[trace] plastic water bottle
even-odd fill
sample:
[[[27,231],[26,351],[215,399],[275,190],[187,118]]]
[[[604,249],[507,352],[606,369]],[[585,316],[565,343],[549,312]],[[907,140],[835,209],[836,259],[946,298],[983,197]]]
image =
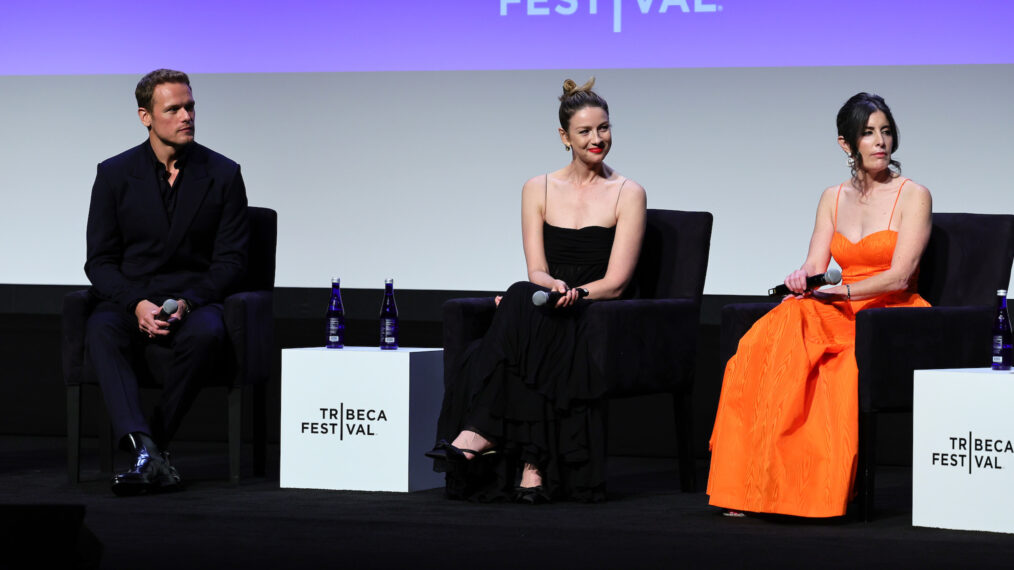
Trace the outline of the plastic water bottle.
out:
[[[1012,363],[1012,330],[1009,315],[1007,309],[1007,290],[997,290],[997,308],[992,331],[992,370],[1010,370]]]
[[[340,289],[340,279],[336,277],[332,278],[330,302],[327,311],[327,340],[326,347],[337,349],[343,348],[345,335],[345,318]]]
[[[393,290],[393,279],[387,279],[385,282],[385,289],[384,296],[380,312],[380,341],[379,345],[381,349],[398,349],[398,312]]]

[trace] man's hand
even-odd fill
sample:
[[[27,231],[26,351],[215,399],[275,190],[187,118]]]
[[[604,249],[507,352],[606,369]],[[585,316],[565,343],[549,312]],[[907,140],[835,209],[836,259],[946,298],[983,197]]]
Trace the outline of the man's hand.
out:
[[[157,336],[164,336],[169,334],[169,322],[156,319],[161,309],[159,306],[147,300],[141,300],[135,308],[135,315],[137,319],[139,330],[150,338],[154,338]],[[177,312],[183,311],[181,307]]]

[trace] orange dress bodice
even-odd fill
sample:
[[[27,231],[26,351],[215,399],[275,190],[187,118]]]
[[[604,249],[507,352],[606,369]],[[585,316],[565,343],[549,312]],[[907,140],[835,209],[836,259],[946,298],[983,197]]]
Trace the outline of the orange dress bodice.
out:
[[[886,229],[868,235],[857,242],[853,242],[836,231],[832,237],[831,248],[832,256],[842,268],[842,283],[849,284],[865,279],[890,268],[898,232]],[[849,303],[853,312],[866,308],[892,306],[929,306],[917,293],[915,285],[918,281],[918,272],[912,278],[908,289],[863,300],[856,300]]]

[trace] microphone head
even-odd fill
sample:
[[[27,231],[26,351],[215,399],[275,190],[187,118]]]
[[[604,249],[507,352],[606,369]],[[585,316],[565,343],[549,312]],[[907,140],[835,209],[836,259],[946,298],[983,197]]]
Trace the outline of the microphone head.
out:
[[[532,303],[536,306],[541,306],[545,305],[549,297],[549,293],[545,291],[536,291],[532,296]]]
[[[168,315],[172,315],[176,313],[178,309],[178,302],[173,299],[167,299],[162,306],[162,311]]]
[[[825,280],[827,284],[834,285],[840,283],[842,276],[841,271],[837,269],[830,269],[825,274]]]

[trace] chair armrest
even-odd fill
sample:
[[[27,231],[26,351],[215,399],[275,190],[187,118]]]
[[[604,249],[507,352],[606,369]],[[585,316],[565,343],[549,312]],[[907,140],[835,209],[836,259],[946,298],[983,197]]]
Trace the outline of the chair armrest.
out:
[[[224,318],[228,336],[233,348],[237,373],[235,381],[236,386],[265,383],[275,374],[279,367],[280,353],[275,343],[273,309],[273,293],[269,291],[249,291],[229,295],[224,302]]]
[[[77,290],[65,295],[63,299],[61,325],[62,344],[61,349],[64,381],[66,385],[78,385],[84,383],[84,372],[83,368],[85,347],[85,330],[88,317],[93,307],[93,300],[87,290]]]
[[[592,363],[591,373],[601,375],[611,397],[662,392],[682,392],[691,390],[695,365],[700,312],[700,306],[692,298],[678,299],[639,299],[596,302],[588,308],[578,333],[578,341],[586,349]]]
[[[856,359],[859,372],[859,403],[861,412],[885,410],[910,410],[912,405],[913,383],[913,371],[920,369],[939,369],[989,366],[991,359],[991,334],[993,307],[880,308],[857,312],[856,329]]]
[[[721,316],[720,349],[719,354],[723,373],[728,360],[737,352],[739,341],[756,322],[775,307],[779,303],[742,303],[738,304],[730,304],[723,307]]]
[[[452,369],[453,364],[464,349],[473,341],[483,337],[492,322],[496,307],[494,299],[490,297],[479,297],[477,298],[459,298],[446,301],[442,306],[443,318],[443,334],[444,366],[445,374]]]

